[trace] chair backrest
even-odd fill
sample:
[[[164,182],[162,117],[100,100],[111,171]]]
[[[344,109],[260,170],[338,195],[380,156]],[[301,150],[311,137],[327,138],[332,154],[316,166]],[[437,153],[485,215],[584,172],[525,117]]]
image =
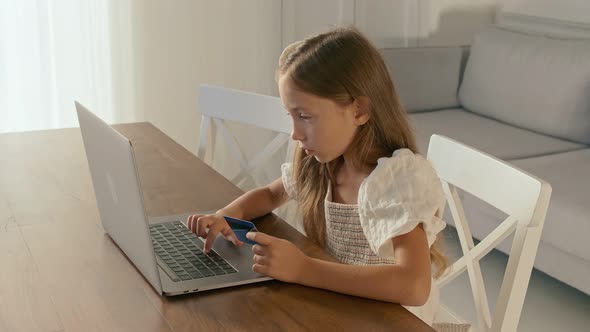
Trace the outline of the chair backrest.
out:
[[[516,331],[538,246],[551,193],[551,186],[546,182],[493,157],[444,136],[433,135],[430,140],[427,157],[433,165],[442,183],[446,198],[456,226],[463,254],[437,282],[440,288],[445,285],[467,270],[479,323],[479,331]],[[475,246],[456,188],[464,190],[502,211],[509,216]],[[497,245],[514,231],[514,237],[508,262],[498,297],[493,317],[491,315],[479,261]]]
[[[253,179],[256,186],[262,186],[275,179],[268,174],[268,160],[283,147],[287,144],[287,152],[283,160],[287,160],[291,153],[293,145],[289,143],[290,139],[291,123],[278,97],[264,95],[220,87],[201,85],[199,91],[198,110],[202,115],[200,134],[200,139],[197,152],[198,157],[208,163],[212,164],[215,147],[216,132],[220,133],[225,145],[229,150],[230,154],[235,157],[240,166],[238,174],[230,178],[233,183],[239,186],[249,178]],[[224,122],[228,120],[277,132],[275,137],[253,157],[247,158],[234,137]],[[210,158],[205,159],[207,148],[211,149]],[[252,172],[256,169],[260,169],[264,172]],[[248,142],[240,142],[244,144]]]

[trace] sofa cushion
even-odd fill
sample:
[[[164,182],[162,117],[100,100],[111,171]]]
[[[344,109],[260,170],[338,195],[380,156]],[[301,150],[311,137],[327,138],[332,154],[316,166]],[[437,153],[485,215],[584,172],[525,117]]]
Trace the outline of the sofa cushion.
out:
[[[448,108],[459,106],[457,94],[458,90],[463,50],[461,47],[444,47],[442,48],[407,48],[385,49],[380,50],[394,82],[395,87],[402,104],[408,112],[412,112]]]
[[[515,32],[495,27],[490,27],[475,35],[459,93],[459,98],[464,108],[517,126],[568,140],[590,144],[590,39],[558,39]]]
[[[514,161],[512,164],[550,183],[552,187],[552,193],[545,221],[542,237],[542,242],[553,246],[565,252],[590,261],[590,243],[587,239],[590,232],[590,208],[588,190],[590,186],[590,178],[588,174],[588,165],[590,165],[590,149],[584,149],[575,151]],[[462,191],[461,195],[467,220],[471,223],[482,223],[482,225],[473,225],[472,229],[475,237],[480,238],[486,234],[502,221],[507,215],[468,194]]]
[[[432,134],[441,134],[465,143],[492,155],[505,160],[523,158],[584,148],[584,145],[542,135],[516,127],[460,109],[450,109],[423,113],[414,113],[409,115],[410,121],[415,130],[420,151],[426,153],[429,140]]]

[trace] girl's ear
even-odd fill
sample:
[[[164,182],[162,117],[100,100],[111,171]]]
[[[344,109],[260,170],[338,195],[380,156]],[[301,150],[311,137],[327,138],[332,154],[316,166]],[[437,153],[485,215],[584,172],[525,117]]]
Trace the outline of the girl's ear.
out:
[[[355,106],[354,120],[356,125],[359,126],[363,125],[369,120],[370,116],[370,99],[366,96],[362,96],[355,98],[354,102]]]

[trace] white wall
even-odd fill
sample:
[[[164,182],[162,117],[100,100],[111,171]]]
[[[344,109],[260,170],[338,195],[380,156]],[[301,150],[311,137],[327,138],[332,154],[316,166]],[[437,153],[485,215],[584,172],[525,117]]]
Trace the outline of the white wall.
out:
[[[586,0],[508,0],[501,0],[501,4],[502,10],[517,13],[572,22],[581,23],[590,23],[590,1]]]
[[[327,0],[319,2],[314,0],[283,0],[283,19],[282,23],[283,37],[283,45],[285,46],[292,42],[329,29],[333,26],[354,25],[368,37],[378,48],[416,46],[417,40],[417,27],[418,5],[419,1],[413,0]]]
[[[392,47],[441,46],[469,45],[474,33],[494,21],[495,14],[499,0],[358,0],[328,0],[319,2],[312,0],[283,0],[283,41],[284,45],[312,34],[329,29],[333,25],[344,25],[353,24],[369,37],[377,47],[383,48]]]
[[[274,94],[276,89],[273,77],[276,64],[281,49],[280,20],[280,1],[240,1],[222,0],[214,1],[198,0],[159,1],[133,0],[132,5],[134,38],[135,80],[136,87],[135,108],[142,110],[145,120],[153,124],[191,151],[196,151],[201,116],[197,112],[197,96],[199,84],[206,83],[268,94]]]
[[[499,0],[419,0],[420,6],[419,41],[418,43],[420,47],[434,46],[446,46],[469,45],[475,32],[494,22],[495,14],[498,7]]]
[[[312,0],[282,0],[282,18],[281,22],[282,38],[282,46],[283,48],[293,42],[324,31],[333,25],[348,25],[354,23],[354,14],[355,0],[326,0],[322,1]]]

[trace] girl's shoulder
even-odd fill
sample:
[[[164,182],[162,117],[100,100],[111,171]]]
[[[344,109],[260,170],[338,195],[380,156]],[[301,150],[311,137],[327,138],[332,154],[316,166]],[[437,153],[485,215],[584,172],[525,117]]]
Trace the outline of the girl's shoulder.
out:
[[[368,180],[377,181],[391,179],[392,177],[409,176],[437,175],[430,162],[421,155],[413,152],[407,148],[395,150],[391,157],[383,157],[378,159],[377,165],[367,178]]]
[[[359,204],[361,205],[377,201],[392,200],[399,202],[406,202],[424,198],[430,196],[434,196],[438,199],[442,193],[440,180],[431,163],[421,155],[414,153],[408,149],[401,149],[394,151],[391,157],[380,158],[376,167],[363,182],[359,190]]]
[[[395,150],[391,157],[380,158],[376,167],[360,186],[358,198],[359,219],[374,252],[383,257],[389,257],[393,255],[393,250],[390,239],[396,236],[405,234],[415,228],[418,223],[423,223],[429,246],[435,241],[437,233],[444,228],[444,223],[437,215],[445,205],[445,198],[440,180],[430,162],[420,155],[414,153],[408,149]]]

